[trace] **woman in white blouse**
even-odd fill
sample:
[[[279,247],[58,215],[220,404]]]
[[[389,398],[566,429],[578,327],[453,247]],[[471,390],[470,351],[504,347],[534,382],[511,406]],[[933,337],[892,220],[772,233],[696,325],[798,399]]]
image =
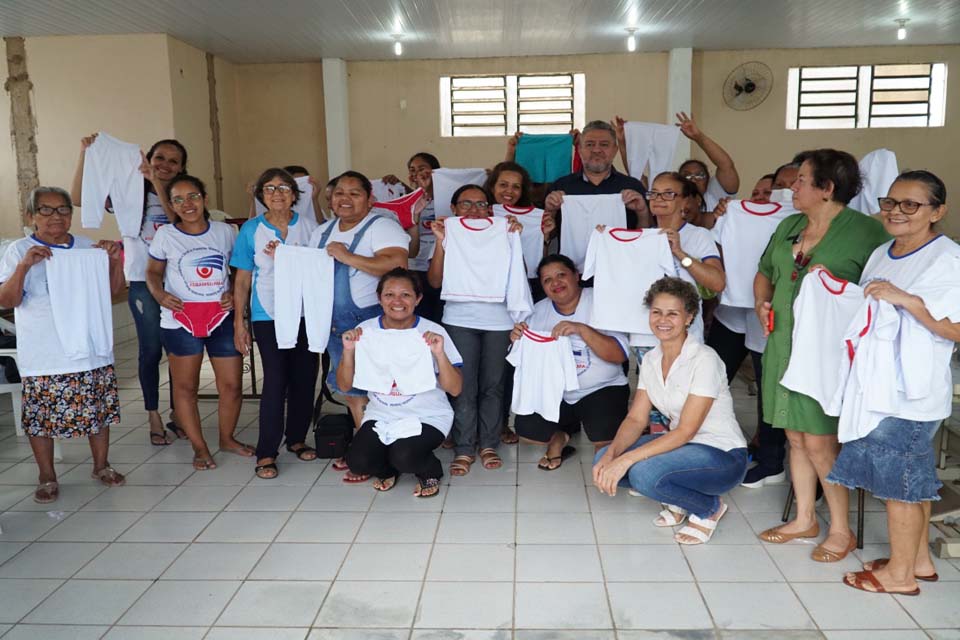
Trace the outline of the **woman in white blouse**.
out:
[[[644,357],[640,367],[637,389],[631,408],[612,443],[597,453],[593,471],[593,482],[602,493],[614,496],[619,485],[663,503],[664,509],[653,523],[661,527],[674,527],[690,521],[674,535],[676,542],[693,545],[707,543],[728,507],[719,497],[738,485],[745,475],[747,462],[746,443],[735,417],[723,363],[715,352],[689,336],[688,331],[699,309],[699,297],[693,285],[679,278],[665,277],[653,284],[643,300],[650,311],[650,326],[659,343]],[[669,432],[640,436],[649,425],[650,411],[654,405],[670,420]]]

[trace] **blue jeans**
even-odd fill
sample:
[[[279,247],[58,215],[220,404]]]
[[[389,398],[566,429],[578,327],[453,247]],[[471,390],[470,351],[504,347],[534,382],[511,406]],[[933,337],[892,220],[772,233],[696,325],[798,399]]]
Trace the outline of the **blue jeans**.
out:
[[[669,427],[670,421],[668,417],[663,414],[655,407],[653,407],[650,412],[649,422],[652,430],[655,425],[660,425],[663,427]],[[652,347],[639,347],[633,347],[637,360],[638,366],[637,371],[639,376],[639,369],[643,359],[644,355],[654,348]]]
[[[148,290],[145,282],[133,281],[129,283],[128,302],[135,324],[138,341],[138,377],[144,401],[145,411],[158,411],[159,393],[159,366],[162,356],[162,346],[160,320],[161,308]]]
[[[719,496],[729,491],[741,483],[746,473],[747,463],[747,451],[745,447],[726,451],[710,446],[697,443],[688,443],[674,450],[660,454],[634,464],[620,482],[620,486],[629,487],[645,496],[662,503],[677,506],[700,518],[706,518],[718,511],[720,504]],[[665,434],[650,434],[642,437],[626,451],[634,450]],[[595,462],[600,459],[609,447],[605,447],[596,454]]]

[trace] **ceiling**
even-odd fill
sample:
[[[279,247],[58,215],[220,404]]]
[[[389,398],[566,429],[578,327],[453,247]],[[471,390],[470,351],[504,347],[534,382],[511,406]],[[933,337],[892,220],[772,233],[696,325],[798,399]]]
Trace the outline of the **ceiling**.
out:
[[[0,36],[26,36],[167,33],[196,47],[238,63],[314,61],[327,57],[361,60],[393,58],[394,32],[402,32],[403,58],[461,58],[625,52],[628,26],[636,26],[639,51],[662,51],[678,47],[708,49],[792,48],[883,45],[897,45],[895,18],[909,18],[907,44],[960,44],[960,0],[294,0],[0,0]]]

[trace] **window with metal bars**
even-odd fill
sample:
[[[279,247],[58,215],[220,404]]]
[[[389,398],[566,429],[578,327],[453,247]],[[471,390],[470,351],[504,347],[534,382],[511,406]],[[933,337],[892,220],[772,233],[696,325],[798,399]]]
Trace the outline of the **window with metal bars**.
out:
[[[788,75],[786,126],[790,129],[876,128],[889,127],[935,127],[944,126],[947,68],[945,63],[906,63],[900,64],[790,68]]]
[[[585,76],[581,73],[563,74],[543,74],[487,76],[445,76],[440,79],[441,132],[442,136],[506,136],[519,131],[527,133],[565,133],[574,128],[583,128],[585,119]]]

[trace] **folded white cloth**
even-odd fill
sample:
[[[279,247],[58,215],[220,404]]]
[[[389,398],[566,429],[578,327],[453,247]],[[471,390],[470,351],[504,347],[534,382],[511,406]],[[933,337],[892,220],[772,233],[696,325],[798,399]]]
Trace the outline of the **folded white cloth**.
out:
[[[373,429],[377,434],[381,442],[385,445],[389,445],[398,440],[405,438],[417,436],[422,433],[422,424],[418,418],[412,417],[408,417],[390,421],[379,420],[375,422]]]
[[[413,395],[436,389],[436,376],[432,354],[420,332],[415,329],[402,330],[380,329],[365,329],[356,345],[354,387],[370,392],[385,394],[394,392],[403,395]]]

